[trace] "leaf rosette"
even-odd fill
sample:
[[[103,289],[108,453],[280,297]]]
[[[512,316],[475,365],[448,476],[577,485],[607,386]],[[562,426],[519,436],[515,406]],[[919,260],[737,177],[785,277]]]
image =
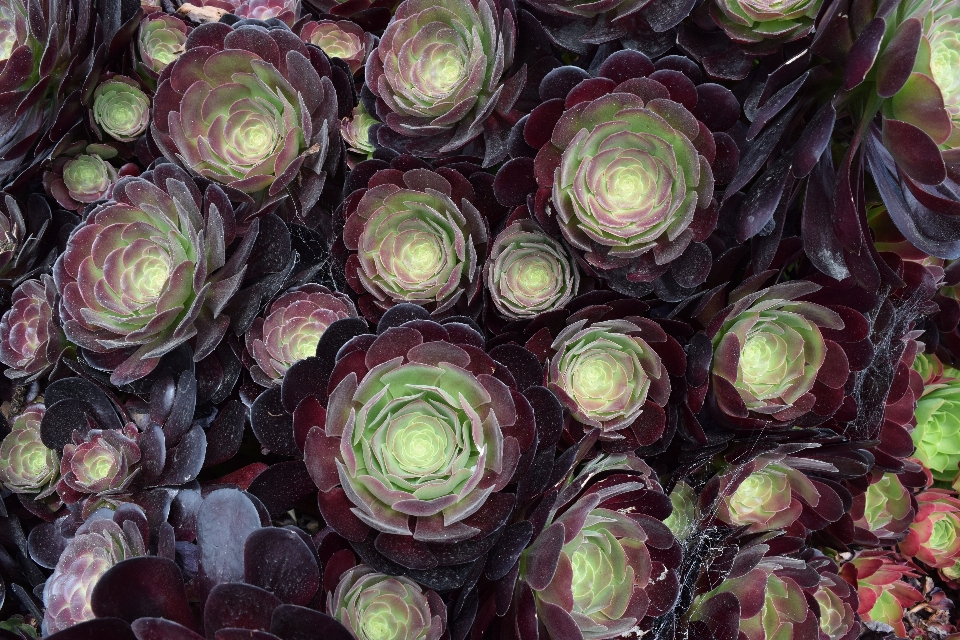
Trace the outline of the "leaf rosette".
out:
[[[341,160],[338,120],[350,112],[353,89],[347,75],[318,49],[304,43],[287,29],[244,24],[235,28],[222,23],[206,23],[190,32],[184,53],[163,71],[156,97],[152,136],[165,156],[196,173],[253,199],[257,211],[287,196],[289,188],[295,187],[303,210],[309,210],[318,199],[327,173]],[[330,77],[344,74],[337,81],[344,96],[343,104],[338,103],[338,91]]]
[[[952,482],[960,472],[960,400],[960,378],[956,377],[959,372],[952,368],[946,368],[941,376],[934,382],[925,386],[923,394],[917,402],[915,411],[916,425],[911,435],[916,449],[914,456],[930,470],[936,480]]]
[[[216,8],[241,18],[264,21],[276,19],[290,27],[294,25],[300,15],[300,0],[199,0],[194,3],[200,6]]]
[[[305,22],[300,28],[299,35],[303,41],[321,48],[330,58],[338,58],[347,63],[352,73],[356,74],[364,67],[367,57],[376,45],[376,38],[372,35],[367,33],[356,24],[348,20],[323,20]]]
[[[368,319],[377,320],[384,311],[397,304],[407,302],[421,305],[436,316],[450,315],[455,308],[465,310],[477,300],[481,289],[483,260],[488,239],[486,224],[471,200],[475,198],[472,186],[460,174],[450,171],[442,174],[426,169],[413,169],[403,172],[387,170],[376,173],[370,181],[371,187],[353,193],[344,204],[346,223],[341,237],[349,254],[345,266],[347,283],[361,296],[358,306]]]
[[[345,571],[336,587],[327,597],[327,612],[347,628],[360,640],[439,640],[446,630],[446,606],[435,592],[426,590],[409,578],[384,575],[365,565],[361,565]]]
[[[43,404],[36,403],[27,406],[14,420],[11,431],[0,444],[0,480],[5,488],[16,494],[28,494],[35,500],[41,500],[53,494],[59,477],[59,465],[57,453],[44,445],[41,439],[40,426],[44,411]]]
[[[142,77],[155,83],[160,73],[183,53],[191,28],[178,17],[162,13],[153,13],[144,17],[140,25],[136,41],[136,52],[139,63],[137,68]]]
[[[865,622],[878,622],[890,625],[899,636],[903,637],[907,635],[904,623],[906,609],[910,609],[923,600],[923,595],[906,581],[910,578],[917,578],[919,574],[915,568],[905,563],[902,558],[889,551],[865,551],[858,554],[851,560],[843,565],[841,573],[848,582],[856,585],[859,599],[858,613]]]
[[[960,558],[960,500],[952,490],[931,488],[917,495],[918,510],[915,519],[905,537],[898,547],[904,556],[918,560],[931,567],[941,569],[953,567]]]
[[[72,504],[88,496],[115,495],[127,490],[138,474],[141,451],[138,443],[139,433],[135,425],[131,423],[122,430],[110,429],[104,430],[92,429],[83,437],[75,432],[73,442],[64,446],[60,467],[61,477],[57,490],[64,502]]]
[[[67,338],[90,353],[104,369],[110,370],[113,384],[124,384],[145,376],[157,365],[159,358],[190,339],[196,338],[196,359],[200,359],[215,348],[226,331],[229,320],[220,313],[240,284],[250,247],[247,241],[226,261],[224,248],[234,234],[233,210],[228,199],[218,187],[208,187],[204,198],[193,180],[182,170],[170,164],[162,164],[138,178],[124,178],[115,185],[111,200],[96,207],[72,233],[53,269],[54,281],[63,298],[59,310]]]
[[[358,316],[351,299],[317,284],[307,284],[287,290],[271,303],[263,317],[258,317],[245,335],[246,349],[244,360],[255,382],[263,386],[279,385],[284,374],[294,363],[315,355],[318,342],[327,328],[337,320]]]
[[[508,79],[504,75],[512,66],[517,35],[512,3],[493,0],[406,0],[400,4],[376,48],[367,60],[365,74],[367,85],[376,99],[375,116],[387,126],[381,131],[382,141],[388,146],[426,157],[437,157],[456,152],[472,141],[486,135],[488,120],[509,114],[523,87],[526,72],[517,72]],[[489,158],[491,164],[500,158]],[[496,151],[487,148],[488,155]]]
[[[504,317],[510,319],[531,318],[541,313],[561,308],[577,294],[580,278],[579,270],[574,259],[563,245],[541,231],[532,220],[523,220],[511,224],[498,235],[492,244],[485,268],[485,282],[495,308]]]
[[[146,131],[150,123],[150,99],[133,79],[117,75],[101,83],[94,92],[91,117],[96,126],[110,137],[122,142],[134,142]]]
[[[734,42],[750,44],[765,42],[784,43],[800,39],[813,31],[815,21],[823,4],[823,0],[718,0],[710,5],[711,17]]]
[[[58,295],[52,278],[44,273],[40,278],[25,281],[13,291],[10,307],[0,319],[0,361],[9,368],[4,372],[7,377],[22,383],[32,382],[52,369],[68,343],[58,323]]]
[[[601,430],[601,438],[616,439],[624,437],[615,432],[629,427],[639,419],[645,408],[657,411],[647,406],[648,402],[659,406],[662,410],[670,396],[670,381],[658,355],[643,338],[644,328],[627,320],[614,320],[592,323],[582,320],[568,325],[556,338],[551,346],[554,354],[549,363],[548,380],[551,388],[579,422]]]

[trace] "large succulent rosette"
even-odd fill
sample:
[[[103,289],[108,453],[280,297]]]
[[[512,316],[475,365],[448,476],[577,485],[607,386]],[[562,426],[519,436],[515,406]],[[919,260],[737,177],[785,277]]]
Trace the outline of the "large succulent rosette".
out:
[[[703,513],[712,513],[718,521],[734,527],[745,526],[749,532],[773,531],[781,529],[802,539],[808,531],[821,529],[838,520],[843,516],[850,497],[848,492],[834,483],[812,474],[812,470],[829,473],[836,470],[831,465],[815,459],[815,445],[805,447],[782,445],[778,451],[762,455],[745,464],[734,467],[710,480],[700,497],[700,508]]]
[[[917,570],[889,551],[863,551],[842,566],[841,574],[848,582],[856,587],[859,600],[859,614],[865,622],[879,622],[891,626],[898,635],[902,637],[907,635],[904,623],[905,610],[911,608],[923,600],[923,595],[905,580],[918,577]]]
[[[573,258],[564,245],[547,235],[531,220],[520,220],[505,228],[493,241],[484,271],[485,283],[493,304],[500,315],[509,319],[531,318],[541,313],[561,308],[577,294],[580,278],[579,270]]]
[[[714,20],[732,40],[739,43],[750,44],[773,41],[778,42],[789,42],[802,38],[813,31],[815,21],[823,4],[823,0],[788,0],[784,2],[772,2],[768,0],[716,0],[710,4],[710,13]]]
[[[286,291],[273,301],[262,317],[258,317],[245,335],[246,347],[245,362],[251,375],[258,384],[268,386],[280,384],[284,373],[296,362],[315,355],[317,345],[325,330],[337,320],[358,316],[351,300],[345,295],[333,292],[321,285],[307,284]]]
[[[345,277],[351,288],[360,295],[358,307],[369,320],[376,321],[384,311],[397,304],[407,302],[421,305],[438,318],[459,311],[476,315],[483,280],[482,271],[488,236],[486,223],[473,203],[476,197],[471,183],[456,171],[415,168],[404,171],[386,169],[373,173],[365,188],[353,192],[343,203],[345,222],[341,244],[348,253],[345,262]]]
[[[851,308],[839,305],[831,291],[824,291],[822,304],[816,297],[822,286],[811,282],[795,281],[777,285],[733,299],[730,305],[711,320],[706,334],[712,339],[714,351],[711,373],[712,394],[709,402],[713,413],[719,420],[739,429],[786,428],[796,424],[810,426],[822,423],[840,408],[846,395],[844,388],[851,370],[861,369],[870,361],[848,355],[852,342],[866,338],[867,324],[863,316]]]
[[[443,590],[461,586],[466,578],[463,567],[506,543],[502,576],[508,573],[523,549],[494,535],[504,527],[526,529],[524,523],[506,524],[562,478],[524,477],[534,462],[533,446],[542,449],[541,459],[553,461],[562,430],[562,406],[542,384],[543,371],[535,356],[517,345],[501,345],[486,352],[480,331],[465,317],[435,322],[422,307],[405,303],[385,312],[375,333],[369,333],[365,320],[354,318],[341,319],[329,327],[318,344],[317,355],[294,364],[285,374],[282,384],[261,394],[251,408],[252,430],[262,445],[275,453],[301,457],[318,491],[319,508],[327,525],[348,541],[364,562],[379,571],[407,576],[430,588]],[[569,455],[556,464],[568,469],[576,460]]]
[[[162,164],[138,178],[125,178],[115,186],[112,199],[96,207],[71,235],[53,270],[54,281],[63,298],[59,309],[67,338],[93,355],[104,369],[110,369],[113,384],[124,384],[143,377],[155,368],[161,356],[194,338],[198,360],[212,351],[225,333],[230,320],[220,313],[240,284],[249,247],[238,249],[227,262],[224,249],[233,236],[233,209],[223,192],[213,185],[202,194],[193,179],[175,165]]]
[[[628,320],[613,320],[590,323],[587,319],[570,323],[556,338],[550,348],[554,353],[549,363],[548,380],[550,387],[581,424],[601,429],[601,439],[617,440],[625,438],[619,431],[629,429],[645,444],[650,444],[648,430],[656,431],[656,425],[670,397],[670,379],[657,352],[644,339],[644,335],[660,343],[668,339],[661,328],[651,321],[637,318],[635,323]]]
[[[446,607],[435,591],[425,590],[410,578],[385,576],[364,564],[345,571],[335,589],[327,595],[327,613],[335,618],[361,640],[439,640],[446,630]]]
[[[649,631],[653,619],[669,611],[675,605],[680,585],[677,570],[681,556],[680,546],[671,531],[653,514],[661,506],[647,486],[628,475],[611,475],[591,486],[575,501],[564,505],[565,492],[560,499],[561,506],[540,535],[521,556],[519,593],[515,605],[518,625],[526,625],[538,618],[552,638],[566,637],[575,631],[585,639],[598,640],[620,636],[632,629]],[[532,610],[526,594],[531,594],[536,608]]]
[[[106,571],[123,560],[146,554],[146,545],[137,527],[124,526],[108,516],[92,518],[79,528],[62,553],[53,573],[47,580],[43,589],[43,601],[45,608],[43,623],[43,634],[52,634],[77,624],[94,618],[91,600],[93,589]]]
[[[702,567],[699,585],[704,592],[697,595],[684,621],[691,640],[698,640],[702,638],[764,640],[824,637],[829,632],[822,630],[823,616],[836,616],[834,611],[820,609],[820,619],[816,612],[820,606],[816,595],[821,587],[821,575],[815,566],[800,557],[774,554],[769,547],[776,541],[763,538],[726,557],[719,556],[719,567]],[[839,615],[844,615],[841,603]]]
[[[67,346],[67,341],[58,323],[58,295],[52,278],[44,274],[39,279],[27,280],[15,289],[12,295],[11,306],[0,319],[0,361],[9,368],[4,372],[7,377],[22,383],[32,382],[52,369]]]
[[[955,492],[945,489],[930,488],[917,495],[918,510],[914,521],[899,547],[902,554],[937,569],[952,568],[960,559],[960,501]]]
[[[931,471],[935,479],[948,482],[952,482],[960,472],[960,403],[960,371],[949,367],[928,384],[924,385],[922,394],[915,405],[916,424],[911,435],[916,448],[915,457]]]
[[[524,86],[526,72],[520,70],[507,77],[513,63],[517,37],[514,6],[511,1],[483,0],[405,0],[397,8],[379,43],[367,60],[365,74],[367,86],[375,99],[375,116],[386,125],[379,133],[380,144],[425,157],[436,157],[456,152],[474,141],[487,143],[473,145],[483,156],[485,146],[487,165],[502,160],[504,150],[490,144],[489,138],[516,121],[511,112]]]
[[[351,113],[353,97],[349,74],[334,64],[317,48],[306,44],[287,29],[246,24],[234,28],[223,23],[207,23],[197,28],[188,36],[185,52],[162,72],[154,106],[152,136],[164,155],[195,173],[252,198],[258,211],[287,196],[290,189],[296,189],[300,210],[307,211],[316,203],[328,172],[335,170],[342,157],[338,129],[339,119]]]
[[[43,404],[33,404],[26,407],[14,420],[11,431],[0,444],[0,481],[4,487],[14,493],[28,495],[35,500],[41,500],[53,494],[59,477],[59,467],[57,453],[44,445],[41,438],[40,425],[44,411]]]
[[[0,130],[4,131],[0,144],[0,185],[10,182],[26,159],[28,165],[37,161],[31,154],[41,155],[54,141],[44,137],[50,127],[58,125],[68,128],[80,119],[79,94],[74,92],[82,87],[88,72],[96,20],[90,0],[41,0],[34,2],[19,0],[6,0],[0,4],[0,63],[5,71],[0,74],[0,91],[5,97],[0,108]],[[64,111],[59,110],[67,100],[70,106]]]
[[[717,207],[713,196],[715,163],[736,165],[739,154],[723,132],[736,122],[739,108],[730,91],[712,83],[697,87],[689,77],[674,69],[657,69],[641,52],[620,51],[605,60],[594,78],[579,69],[564,66],[549,73],[539,87],[543,101],[522,124],[522,139],[536,155],[535,161],[521,156],[506,164],[498,177],[498,196],[503,204],[513,206],[526,203],[526,189],[535,190],[534,212],[544,228],[559,233],[578,253],[589,271],[605,279],[612,288],[632,295],[649,292],[654,281],[663,296],[674,297],[705,280],[712,256],[704,242],[716,227]],[[523,183],[535,177],[535,185]]]

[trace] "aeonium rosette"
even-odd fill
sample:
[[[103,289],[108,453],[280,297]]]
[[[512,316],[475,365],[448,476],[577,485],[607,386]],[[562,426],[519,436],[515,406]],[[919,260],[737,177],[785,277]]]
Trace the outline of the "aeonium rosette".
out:
[[[951,568],[960,561],[960,501],[955,492],[945,489],[930,488],[917,495],[918,510],[914,521],[899,547],[900,552],[905,556],[919,561],[930,567],[943,570]]]
[[[136,47],[136,58],[139,62],[137,69],[139,75],[145,81],[154,83],[163,69],[176,60],[184,51],[187,37],[192,29],[185,22],[175,16],[157,12],[149,14],[142,19],[137,37],[130,45]]]
[[[294,187],[302,210],[308,210],[316,203],[326,177],[342,159],[338,129],[339,119],[351,113],[353,89],[348,73],[333,63],[318,49],[304,43],[288,29],[244,24],[235,28],[223,23],[207,23],[197,27],[188,37],[184,53],[162,71],[155,101],[152,134],[163,155],[193,172],[252,198],[256,212],[284,198]]]
[[[40,424],[45,409],[43,404],[36,403],[26,406],[12,421],[10,433],[5,436],[0,446],[0,483],[13,493],[29,495],[33,500],[41,500],[50,496],[54,493],[59,476],[59,466],[57,453],[43,444],[40,431]]]
[[[285,291],[272,302],[262,317],[258,317],[245,335],[246,347],[244,361],[255,382],[263,386],[276,385],[280,383],[286,370],[296,362],[315,355],[317,345],[324,332],[332,323],[344,318],[358,316],[351,300],[343,294],[333,292],[319,284],[306,284]]]
[[[507,319],[530,318],[544,312],[560,308],[576,295],[580,278],[579,271],[573,258],[562,244],[547,235],[531,220],[520,220],[505,228],[493,241],[484,271],[485,283],[497,312]]]
[[[518,157],[504,165],[497,179],[497,194],[503,205],[525,205],[527,191],[536,191],[534,213],[544,228],[562,235],[592,270],[616,290],[633,295],[648,293],[654,282],[662,296],[678,299],[706,278],[712,257],[704,242],[716,227],[717,207],[714,197],[714,163],[735,167],[740,154],[724,131],[736,123],[740,108],[730,91],[712,83],[698,86],[679,70],[656,69],[647,57],[636,51],[618,51],[605,60],[594,77],[579,69],[564,66],[549,73],[539,87],[544,102],[519,124],[524,142],[536,153],[536,158]]]
[[[662,521],[670,512],[670,502],[656,483],[645,481],[641,469],[647,465],[634,459],[640,466],[638,475],[614,466],[590,485],[587,480],[593,471],[589,464],[560,495],[543,531],[521,555],[519,568],[520,590],[514,604],[515,624],[522,627],[539,621],[553,638],[564,637],[575,629],[584,639],[601,640],[619,636],[633,629],[643,631],[649,630],[653,619],[671,610],[681,590],[677,572],[682,555],[680,546],[670,529]]]
[[[359,640],[439,640],[446,631],[447,607],[436,592],[424,589],[411,579],[401,576],[394,577],[382,574],[365,565],[359,565],[342,573],[336,588],[327,595],[327,612],[352,632]]]
[[[357,74],[364,66],[367,57],[373,49],[376,43],[376,37],[366,32],[356,24],[348,20],[322,20],[304,22],[299,28],[299,35],[304,42],[315,45],[324,51],[330,58],[338,58],[346,62],[352,73]]]
[[[522,481],[521,474],[534,459],[530,448],[539,444],[553,457],[562,429],[562,406],[542,385],[543,371],[535,356],[518,345],[501,345],[487,352],[480,330],[468,319],[459,316],[436,323],[421,306],[402,303],[385,312],[374,334],[362,318],[346,318],[333,323],[319,340],[316,355],[292,365],[280,385],[262,393],[251,408],[252,430],[263,446],[279,454],[302,457],[318,491],[319,508],[327,525],[348,541],[367,564],[413,578],[429,588],[446,589],[461,585],[467,576],[453,567],[482,558],[498,541],[497,533],[519,506],[519,495],[508,486]],[[548,487],[538,485],[523,499],[526,503]],[[539,441],[534,434],[538,427],[545,430]]]
[[[832,603],[829,594],[816,595],[824,587],[816,559],[812,562],[803,554],[777,555],[772,548],[777,542],[775,534],[751,540],[738,549],[731,545],[720,554],[703,563],[697,583],[698,591],[689,610],[681,622],[691,639],[714,638],[718,640],[764,640],[832,637],[831,633],[845,638],[857,621],[850,611],[844,611],[843,601]],[[836,612],[821,607],[820,601],[825,601],[831,608],[840,607]],[[824,616],[829,624],[823,629]]]
[[[124,76],[115,75],[101,83],[94,92],[90,118],[94,126],[108,136],[121,142],[134,142],[146,131],[150,123],[150,98],[140,87],[136,81]]]
[[[25,281],[13,291],[10,307],[0,319],[0,362],[10,368],[3,372],[9,378],[22,383],[32,382],[51,370],[68,344],[58,323],[58,295],[52,278],[44,273],[39,279]]]
[[[790,42],[806,36],[813,31],[815,21],[823,4],[823,0],[789,0],[782,2],[767,0],[716,0],[710,6],[710,13],[713,19],[734,42],[749,44]]]
[[[960,372],[952,367],[945,367],[932,355],[930,359],[931,364],[939,365],[937,373],[925,370],[930,382],[924,385],[921,397],[917,400],[915,413],[916,423],[911,435],[916,449],[914,456],[930,470],[936,480],[951,482],[960,474],[960,394]]]
[[[908,564],[891,551],[862,551],[841,566],[841,576],[857,589],[859,604],[858,612],[864,622],[879,622],[891,626],[900,638],[907,636],[904,622],[906,610],[911,608],[923,600],[923,595],[906,581],[910,578],[916,578],[920,576],[916,568]]]
[[[147,522],[146,516],[139,507],[129,505],[122,511],[111,512],[104,510],[91,517],[78,528],[75,536],[70,539],[60,556],[53,573],[44,584],[42,600],[45,607],[42,628],[44,635],[53,634],[95,617],[91,601],[93,591],[100,579],[110,568],[126,559],[147,555],[147,545],[144,538],[149,536],[148,530],[137,528],[140,523],[145,527]]]
[[[336,245],[344,256],[346,281],[360,296],[358,307],[369,320],[376,321],[384,311],[397,304],[407,302],[421,305],[438,318],[459,311],[475,316],[481,297],[483,259],[488,239],[486,223],[474,203],[476,196],[471,183],[458,172],[448,169],[413,168],[403,171],[390,168],[373,172],[366,187],[353,192],[342,205],[345,225]],[[355,171],[363,176],[366,166],[361,165]],[[423,162],[402,155],[416,164]]]
[[[816,476],[816,472],[829,475],[837,471],[833,465],[816,459],[817,444],[782,445],[772,452],[763,454],[744,464],[735,466],[711,479],[700,496],[700,508],[702,513],[713,513],[717,521],[736,527],[746,526],[750,532],[782,530],[801,538],[809,531],[821,529],[838,520],[843,516],[850,497],[848,492],[837,484]]]
[[[273,19],[277,19],[288,26],[292,27],[300,16],[300,0],[196,0],[193,4],[205,7],[217,9],[224,13],[229,13],[241,18],[265,21]]]
[[[202,194],[194,181],[182,169],[170,164],[161,164],[138,178],[125,178],[115,185],[111,200],[96,207],[72,233],[54,267],[53,278],[62,297],[60,312],[66,337],[89,353],[89,359],[105,370],[111,370],[111,381],[118,386],[141,378],[154,369],[162,356],[190,339],[195,339],[197,361],[214,349],[226,331],[229,320],[220,313],[240,284],[250,246],[245,241],[227,262],[224,249],[234,236],[233,209],[223,191],[212,185]]]
[[[64,446],[61,462],[61,478],[56,489],[65,503],[72,504],[88,496],[107,497],[125,492],[138,475],[141,452],[138,442],[140,433],[132,422],[121,430],[110,429],[104,430],[92,429],[84,437],[75,431],[73,442]]]
[[[43,184],[47,194],[53,197],[59,205],[69,210],[80,211],[86,208],[89,204],[110,198],[114,186],[122,177],[139,175],[140,169],[131,162],[122,163],[117,148],[110,145],[97,143],[89,144],[84,140],[80,140],[66,148],[55,158],[43,175]]]
[[[649,444],[649,435],[643,432],[656,425],[657,415],[661,416],[670,395],[670,380],[658,354],[643,338],[647,335],[664,340],[668,337],[655,323],[637,318],[635,322],[627,320],[612,320],[590,323],[587,319],[570,323],[556,338],[551,346],[554,353],[549,363],[548,378],[551,389],[571,411],[576,420],[585,425],[600,428],[602,439],[616,440],[625,438],[619,431],[629,429],[643,436],[643,444]]]
[[[846,395],[844,387],[851,371],[867,366],[869,359],[848,356],[849,344],[867,338],[867,322],[860,313],[836,303],[835,293],[813,282],[791,281],[753,292],[741,292],[726,309],[711,319],[707,331],[714,348],[711,376],[711,409],[716,417],[733,428],[750,429],[768,428],[783,429],[796,424],[811,426],[822,423],[839,409]]]
[[[405,0],[397,8],[379,43],[367,59],[365,73],[366,83],[376,100],[375,116],[386,125],[379,132],[381,144],[424,157],[438,157],[456,152],[472,142],[482,142],[493,132],[510,126],[515,120],[510,113],[523,88],[526,75],[524,69],[506,77],[513,63],[517,36],[514,7],[510,0]],[[486,145],[487,165],[499,161],[506,152],[501,146]],[[481,151],[476,155],[484,155],[484,145],[477,145]]]
[[[917,503],[910,489],[899,475],[889,472],[872,474],[869,485],[865,492],[854,494],[851,515],[857,528],[857,542],[866,546],[877,546],[899,542],[913,522],[917,512]],[[911,477],[904,473],[905,479]]]

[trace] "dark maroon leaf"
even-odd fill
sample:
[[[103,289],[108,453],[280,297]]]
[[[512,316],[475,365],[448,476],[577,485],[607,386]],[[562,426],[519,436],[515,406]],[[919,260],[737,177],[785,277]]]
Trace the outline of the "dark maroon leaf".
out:
[[[276,528],[265,528],[251,532],[244,546],[244,581],[271,592],[284,603],[305,605],[311,601],[320,586],[320,575],[315,554],[294,531]]]
[[[904,172],[919,183],[933,185],[942,183],[946,178],[946,167],[937,145],[924,131],[909,123],[885,118],[882,129],[882,136],[884,145]]]
[[[302,607],[286,604],[278,607],[274,612],[271,622],[270,631],[283,640],[315,640],[319,638],[326,640],[354,640],[352,634],[334,618],[323,613]]]
[[[879,58],[876,65],[877,85],[877,93],[880,97],[889,98],[902,88],[909,78],[914,66],[920,44],[922,33],[922,23],[917,17],[911,17],[901,23]]]
[[[225,582],[238,582],[243,580],[243,545],[248,535],[261,527],[261,518],[256,506],[238,489],[219,489],[209,494],[202,503],[197,515],[197,539],[200,550],[200,574],[197,579],[203,597],[216,585]]]
[[[203,640],[204,636],[197,633],[172,621],[161,618],[140,618],[130,625],[137,640]]]
[[[46,637],[55,640],[137,640],[126,621],[115,618],[99,618],[83,622]]]
[[[97,582],[91,594],[91,606],[97,617],[112,617],[131,622],[144,617],[158,617],[167,619],[191,629],[197,628],[187,599],[181,571],[174,562],[163,558],[145,556],[124,560],[108,570]]]
[[[257,476],[247,490],[260,499],[273,518],[278,518],[284,513],[294,507],[297,502],[316,491],[316,487],[307,471],[305,463],[301,460],[276,463]]]
[[[886,20],[878,17],[870,21],[853,44],[847,57],[844,73],[843,90],[848,91],[862,83],[873,66],[879,52],[886,26]]]
[[[226,628],[238,628],[254,630],[269,630],[271,617],[275,609],[283,603],[271,593],[256,586],[240,583],[228,583],[218,585],[211,591],[204,608],[204,630],[207,638],[213,638],[216,631]]]
[[[290,456],[297,456],[301,454],[294,436],[292,415],[286,411],[281,396],[281,389],[276,387],[267,390],[260,394],[251,408],[251,426],[254,434],[262,446],[269,451]],[[315,361],[315,357],[297,363],[290,371],[308,360]]]

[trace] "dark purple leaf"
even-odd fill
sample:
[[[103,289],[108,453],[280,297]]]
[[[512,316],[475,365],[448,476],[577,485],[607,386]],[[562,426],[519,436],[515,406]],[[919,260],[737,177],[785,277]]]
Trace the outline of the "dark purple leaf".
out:
[[[901,23],[877,61],[877,93],[880,97],[889,98],[902,88],[910,76],[916,59],[922,35],[922,23],[917,17],[911,17]]]
[[[873,66],[879,52],[886,26],[886,21],[882,18],[874,18],[865,27],[851,47],[847,57],[844,75],[843,90],[848,91],[862,83]]]
[[[243,578],[243,545],[248,535],[261,527],[260,514],[253,502],[237,489],[220,489],[208,494],[197,513],[197,539],[200,550],[198,582],[203,599],[215,585],[225,582],[240,582]]]
[[[271,623],[270,631],[283,640],[315,640],[319,638],[326,640],[354,640],[353,636],[345,627],[332,617],[314,610],[292,605],[281,605],[274,612]]]
[[[264,528],[250,533],[244,546],[244,581],[270,591],[284,603],[304,605],[308,604],[316,593],[320,585],[320,575],[315,554],[295,532],[286,529]]]
[[[275,609],[282,605],[281,601],[271,593],[256,586],[240,583],[227,583],[218,585],[211,591],[204,607],[204,630],[207,638],[213,638],[216,631],[226,628],[239,628],[253,630],[269,630],[271,617]]]
[[[158,617],[167,619],[194,630],[197,626],[188,602],[180,569],[169,559],[145,556],[127,559],[110,568],[97,582],[91,594],[91,605],[96,617],[114,617],[130,622],[142,617]]]

